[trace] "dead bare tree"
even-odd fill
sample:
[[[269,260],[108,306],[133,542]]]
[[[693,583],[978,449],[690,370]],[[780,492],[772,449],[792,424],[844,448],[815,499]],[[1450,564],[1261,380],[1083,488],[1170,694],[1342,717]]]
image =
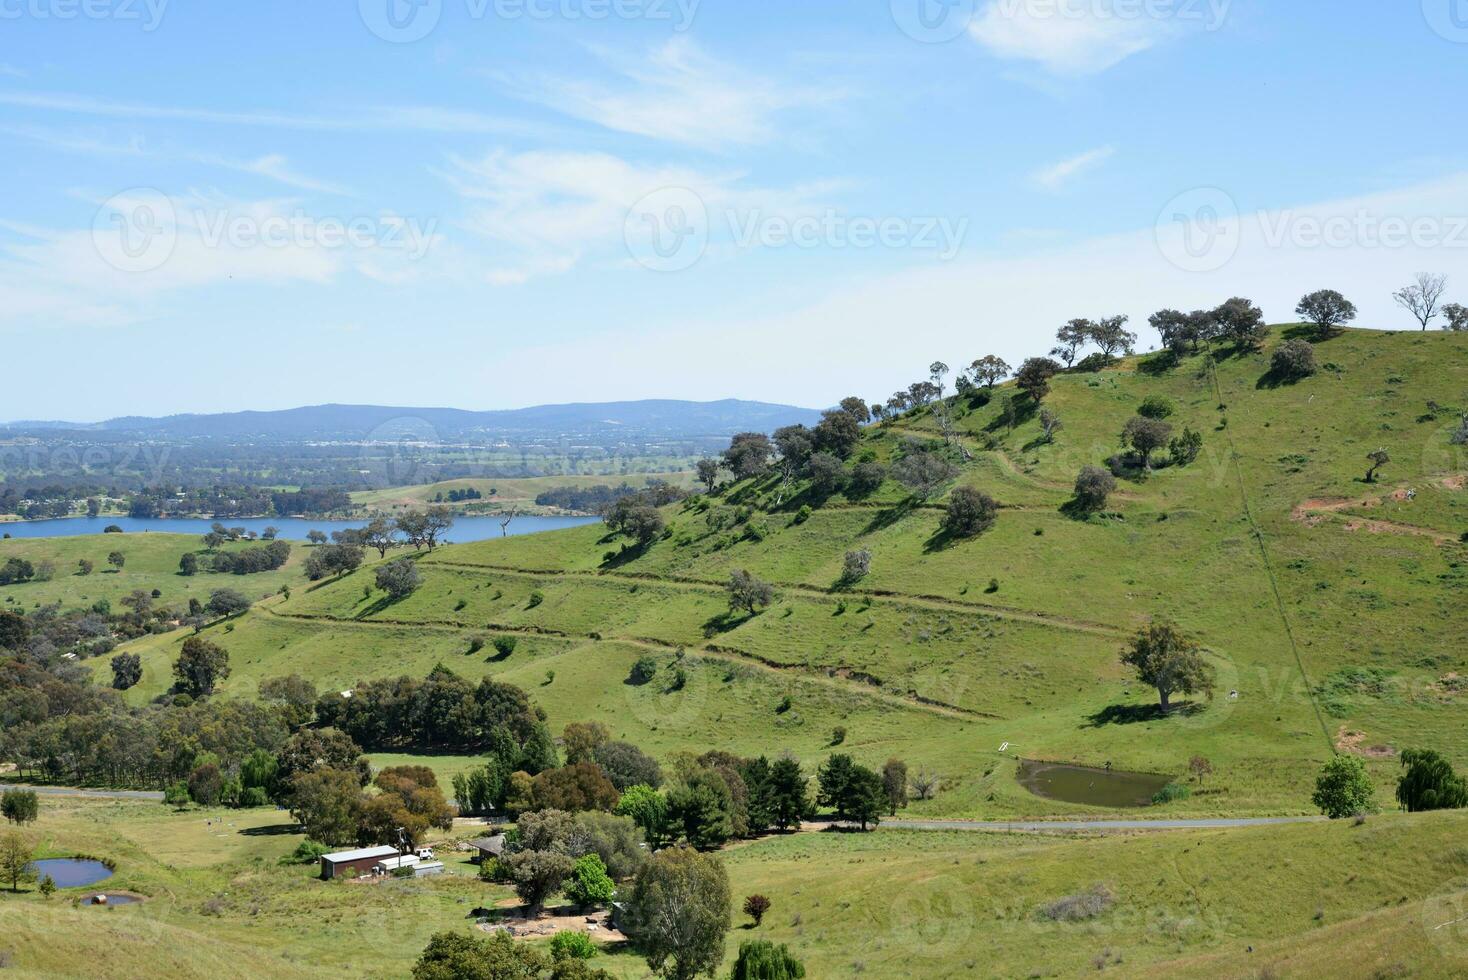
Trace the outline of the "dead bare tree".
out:
[[[1444,274],[1418,273],[1415,282],[1393,293],[1394,300],[1410,312],[1421,324],[1422,330],[1426,330],[1429,324],[1440,312],[1439,303],[1445,290],[1447,278]]]
[[[503,537],[507,537],[507,528],[518,513],[517,507],[513,509],[499,521]]]
[[[913,793],[921,800],[931,799],[939,789],[941,780],[939,776],[926,768],[922,768],[910,776],[909,780]]]

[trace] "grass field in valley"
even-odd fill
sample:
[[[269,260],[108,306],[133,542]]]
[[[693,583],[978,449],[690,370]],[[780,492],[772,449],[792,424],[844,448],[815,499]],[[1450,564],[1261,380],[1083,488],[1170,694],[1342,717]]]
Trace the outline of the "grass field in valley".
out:
[[[160,590],[159,605],[186,607],[191,596],[207,602],[211,591],[229,587],[253,599],[274,593],[283,584],[305,581],[301,568],[307,549],[293,542],[290,558],[281,569],[244,575],[204,572],[189,577],[179,573],[179,562],[184,553],[197,553],[206,567],[205,547],[200,536],[152,532],[124,534],[101,534],[46,538],[14,538],[0,540],[0,563],[13,556],[37,564],[49,560],[56,570],[49,582],[36,580],[0,587],[0,607],[30,609],[59,602],[66,609],[89,606],[102,598],[114,605],[134,590]],[[231,553],[263,543],[239,541],[220,544],[219,552]],[[108,564],[107,557],[112,551],[121,552],[126,561],[119,571]],[[90,575],[78,575],[78,560],[90,560],[95,567]]]
[[[390,607],[364,595],[370,568],[264,604],[220,638],[234,658],[226,693],[251,694],[259,678],[295,670],[327,688],[382,674],[421,673],[440,661],[470,676],[492,673],[527,686],[557,725],[591,716],[655,751],[722,746],[741,752],[791,750],[811,764],[828,752],[834,727],[847,729],[843,749],[872,764],[895,754],[942,773],[946,791],[916,809],[928,815],[979,816],[1086,811],[1033,797],[1013,783],[1014,755],[1180,774],[1191,754],[1207,755],[1218,774],[1169,813],[1306,813],[1312,775],[1336,745],[1366,752],[1384,790],[1395,776],[1394,748],[1426,743],[1468,761],[1458,674],[1467,666],[1462,533],[1468,522],[1464,448],[1448,442],[1458,414],[1445,408],[1468,398],[1468,359],[1461,336],[1351,331],[1317,346],[1327,370],[1294,386],[1261,387],[1269,352],[1211,361],[1195,356],[1160,374],[1134,358],[1103,372],[1060,376],[1046,402],[1065,422],[1050,445],[1030,418],[1006,433],[994,405],[957,404],[957,427],[974,458],[959,480],[991,492],[1003,506],[994,528],[969,542],[939,542],[940,506],[906,507],[892,482],[865,502],[833,497],[800,521],[801,494],[772,510],[770,486],[740,484],[711,499],[668,508],[669,534],[638,556],[607,561],[621,545],[600,526],[442,548],[417,558],[425,586]],[[1077,521],[1062,511],[1076,469],[1115,453],[1120,426],[1147,394],[1166,394],[1178,407],[1170,422],[1205,434],[1201,458],[1123,485],[1105,515]],[[1165,720],[1148,714],[1154,699],[1116,660],[1126,636],[1153,615],[1168,615],[1202,639],[1219,674],[1216,698]],[[729,616],[721,583],[743,567],[777,584],[776,602],[756,617]],[[670,664],[681,649],[693,681],[680,694],[622,683],[635,657],[650,653]],[[866,448],[886,460],[904,439],[937,437],[930,414],[868,429]],[[146,675],[132,698],[161,692],[179,636],[140,640]],[[465,655],[471,633],[519,635],[517,653],[504,660]],[[852,590],[834,590],[847,549],[870,549],[872,573]],[[1382,446],[1393,456],[1376,484],[1363,484],[1366,452]],[[735,509],[754,504],[754,533],[732,523]],[[1358,524],[1357,509],[1392,528]]]
[[[881,830],[869,835],[817,833],[763,839],[724,852],[735,896],[761,891],[774,903],[761,928],[731,930],[725,967],[740,941],[758,936],[790,944],[812,976],[1074,976],[1103,969],[1126,976],[1295,977],[1447,976],[1468,968],[1468,932],[1453,926],[1468,865],[1468,815],[1440,813],[1235,831],[1179,832],[1110,837],[1050,836]],[[83,853],[115,861],[115,876],[91,888],[0,896],[0,949],[13,976],[404,976],[433,931],[472,929],[473,909],[513,903],[509,889],[482,883],[453,843],[483,831],[467,824],[432,839],[448,869],[440,878],[359,883],[318,881],[312,867],[279,863],[301,839],[276,810],[174,812],[157,803],[46,798],[36,829],[49,857]],[[627,980],[647,976],[639,956],[624,950],[597,957],[594,963]],[[77,905],[78,899],[102,888],[145,896],[145,902],[108,910]],[[1098,896],[1090,912],[1070,920],[1046,909],[1079,895]]]

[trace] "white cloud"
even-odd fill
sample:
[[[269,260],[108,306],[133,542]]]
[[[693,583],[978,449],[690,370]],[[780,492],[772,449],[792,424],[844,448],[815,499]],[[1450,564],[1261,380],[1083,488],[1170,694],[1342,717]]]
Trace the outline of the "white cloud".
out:
[[[1152,228],[1016,255],[1006,254],[933,265],[842,284],[807,305],[779,315],[735,321],[712,319],[712,311],[679,310],[678,317],[639,336],[639,348],[648,354],[633,364],[618,356],[626,338],[583,339],[519,353],[525,366],[555,362],[562,381],[588,398],[617,397],[636,390],[685,397],[699,393],[826,405],[851,392],[873,397],[923,375],[933,358],[964,365],[981,354],[995,353],[1016,364],[1049,348],[1055,328],[1072,317],[1128,314],[1145,347],[1156,341],[1145,321],[1157,308],[1209,308],[1236,294],[1259,302],[1270,322],[1289,322],[1299,296],[1318,288],[1338,288],[1360,307],[1359,327],[1412,330],[1416,323],[1391,300],[1391,293],[1423,269],[1448,273],[1451,282],[1468,283],[1468,173],[1390,193],[1304,205],[1292,210],[1251,214],[1227,227],[1240,238],[1237,254],[1224,267],[1205,273],[1187,273],[1166,259],[1177,243],[1166,230],[1162,249]],[[1389,247],[1369,233],[1328,248],[1310,244],[1313,224],[1368,228],[1396,220],[1435,222],[1447,240]],[[737,346],[741,353],[739,377],[731,379],[724,363],[706,358],[706,351]],[[603,366],[616,361],[625,369],[613,380]],[[828,339],[838,331],[844,342],[833,348]],[[515,364],[496,366],[513,376]],[[689,330],[690,319],[705,325]]]
[[[1107,146],[1090,150],[1043,168],[1031,175],[1031,180],[1037,185],[1046,190],[1055,191],[1060,189],[1073,178],[1100,165],[1114,155],[1115,147]]]
[[[993,55],[1002,59],[1035,62],[1054,75],[1078,76],[1099,73],[1178,34],[1181,24],[1173,17],[1145,15],[1139,7],[1135,13],[1124,12],[1103,0],[991,0],[969,26],[969,34]]]
[[[634,60],[600,51],[601,60],[615,77],[615,81],[573,79],[548,75],[499,75],[501,82],[523,98],[608,129],[694,147],[714,149],[735,145],[753,145],[771,142],[779,136],[778,116],[787,110],[820,105],[840,98],[840,92],[813,88],[765,76],[712,58],[688,37],[679,36]]]
[[[835,181],[783,188],[746,187],[739,172],[711,173],[684,166],[641,165],[608,153],[537,151],[515,154],[497,150],[478,160],[451,158],[452,169],[442,175],[470,205],[468,228],[506,247],[510,255],[488,274],[494,284],[518,284],[534,276],[567,272],[588,256],[614,255],[626,259],[624,228],[629,213],[646,195],[672,188],[691,191],[710,217],[731,213],[770,215],[809,213],[820,198],[843,187]]]

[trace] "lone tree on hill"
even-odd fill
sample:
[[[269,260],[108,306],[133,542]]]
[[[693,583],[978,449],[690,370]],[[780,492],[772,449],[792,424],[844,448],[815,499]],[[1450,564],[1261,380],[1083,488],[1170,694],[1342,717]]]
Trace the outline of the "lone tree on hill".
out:
[[[1317,781],[1312,801],[1328,818],[1337,819],[1374,811],[1374,787],[1361,758],[1348,754],[1337,754],[1324,764]]]
[[[1315,374],[1318,368],[1313,346],[1309,342],[1302,339],[1292,339],[1280,344],[1274,351],[1271,357],[1271,370],[1281,378],[1296,380]]]
[[[941,486],[957,475],[958,469],[947,460],[926,450],[919,450],[906,455],[892,466],[891,472],[894,477],[911,491],[914,498],[919,502],[927,501]]]
[[[697,461],[695,469],[697,478],[704,487],[706,493],[712,493],[717,483],[719,473],[721,466],[719,461],[711,457],[704,457]]]
[[[1405,749],[1401,755],[1401,764],[1406,770],[1400,778],[1396,792],[1396,796],[1401,806],[1409,812],[1417,812],[1440,809],[1456,809],[1468,806],[1468,782],[1456,774],[1450,763],[1434,750],[1418,749]]]
[[[1017,386],[1028,395],[1034,402],[1039,403],[1050,391],[1050,381],[1061,369],[1060,364],[1047,357],[1028,358],[1021,366],[1015,377]]]
[[[375,574],[376,585],[388,593],[389,597],[394,600],[400,600],[412,594],[421,585],[421,576],[415,563],[405,558],[401,558],[377,568]]]
[[[972,537],[992,527],[996,518],[998,506],[993,498],[971,487],[962,486],[952,490],[941,527],[951,537],[962,538]]]
[[[194,697],[202,697],[212,694],[218,681],[226,679],[230,674],[229,655],[223,648],[198,636],[191,636],[184,641],[179,657],[174,666],[174,672],[179,690]]]
[[[1262,311],[1248,299],[1235,296],[1219,306],[1212,314],[1218,333],[1242,349],[1256,349],[1263,341],[1268,332]]]
[[[1192,694],[1202,692],[1212,696],[1215,672],[1199,652],[1199,645],[1180,631],[1173,623],[1164,619],[1157,619],[1140,631],[1121,655],[1122,663],[1134,668],[1139,679],[1158,690],[1160,710],[1167,714],[1171,709],[1171,698],[1174,693]]]
[[[985,388],[992,388],[996,383],[1009,375],[1012,369],[1010,365],[1002,359],[994,355],[986,355],[971,362],[970,369],[975,381],[982,382]]]
[[[1425,332],[1430,322],[1439,314],[1439,303],[1446,287],[1447,276],[1423,272],[1418,274],[1413,283],[1393,293],[1393,299],[1400,305],[1411,313]]]
[[[755,576],[746,570],[737,570],[732,573],[727,588],[730,608],[736,610],[746,610],[752,616],[758,612],[759,607],[768,605],[773,601],[774,591],[771,585]]]
[[[736,479],[744,479],[761,475],[768,469],[773,450],[769,437],[762,433],[748,432],[736,434],[732,437],[730,446],[722,453],[722,461],[725,468],[729,469]]]
[[[1082,509],[1089,511],[1097,511],[1104,507],[1110,494],[1115,491],[1117,485],[1115,477],[1108,471],[1100,467],[1087,464],[1079,473],[1076,480],[1074,490],[1075,499]]]
[[[1365,475],[1365,483],[1371,483],[1375,482],[1376,472],[1390,461],[1390,454],[1384,449],[1380,448],[1367,454],[1368,461],[1372,464]]]
[[[769,898],[762,894],[756,893],[746,897],[743,906],[743,912],[751,918],[755,927],[759,927],[764,916],[772,906]]]
[[[1134,416],[1126,423],[1122,435],[1122,440],[1140,455],[1141,464],[1144,470],[1150,469],[1150,457],[1152,452],[1166,446],[1171,435],[1172,427],[1168,423],[1142,416]]]
[[[1108,360],[1112,358],[1119,352],[1129,355],[1133,353],[1137,335],[1124,329],[1130,318],[1124,314],[1094,321],[1091,325],[1090,338]]]
[[[1456,332],[1468,331],[1468,307],[1455,303],[1451,303],[1444,306],[1442,311],[1447,320],[1445,330]]]
[[[1297,306],[1295,313],[1314,326],[1318,336],[1330,337],[1347,323],[1355,319],[1357,315],[1356,307],[1340,293],[1334,290],[1319,290],[1303,297]]]
[[[1091,341],[1095,326],[1088,319],[1072,319],[1058,329],[1056,334],[1057,346],[1050,353],[1061,360],[1067,368],[1072,366],[1083,348]]]

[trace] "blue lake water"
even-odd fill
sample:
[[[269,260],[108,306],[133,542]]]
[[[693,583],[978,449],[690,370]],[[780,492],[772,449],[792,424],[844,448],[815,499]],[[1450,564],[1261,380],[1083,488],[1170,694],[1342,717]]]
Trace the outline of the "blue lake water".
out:
[[[108,525],[120,526],[125,533],[163,532],[202,535],[208,531],[214,520],[199,518],[140,518],[103,516],[94,518],[80,517],[26,521],[0,522],[0,535],[23,538],[101,534]],[[295,518],[220,519],[226,527],[241,527],[259,533],[269,526],[277,528],[279,538],[304,542],[308,531],[315,529],[328,533],[334,530],[362,527],[364,520],[318,520]],[[490,516],[459,516],[445,537],[450,544],[501,537],[501,518]],[[599,518],[554,516],[516,516],[504,531],[509,537],[594,523]]]
[[[114,872],[99,861],[88,859],[64,858],[34,861],[31,866],[38,876],[49,876],[58,888],[86,886],[111,877]]]

